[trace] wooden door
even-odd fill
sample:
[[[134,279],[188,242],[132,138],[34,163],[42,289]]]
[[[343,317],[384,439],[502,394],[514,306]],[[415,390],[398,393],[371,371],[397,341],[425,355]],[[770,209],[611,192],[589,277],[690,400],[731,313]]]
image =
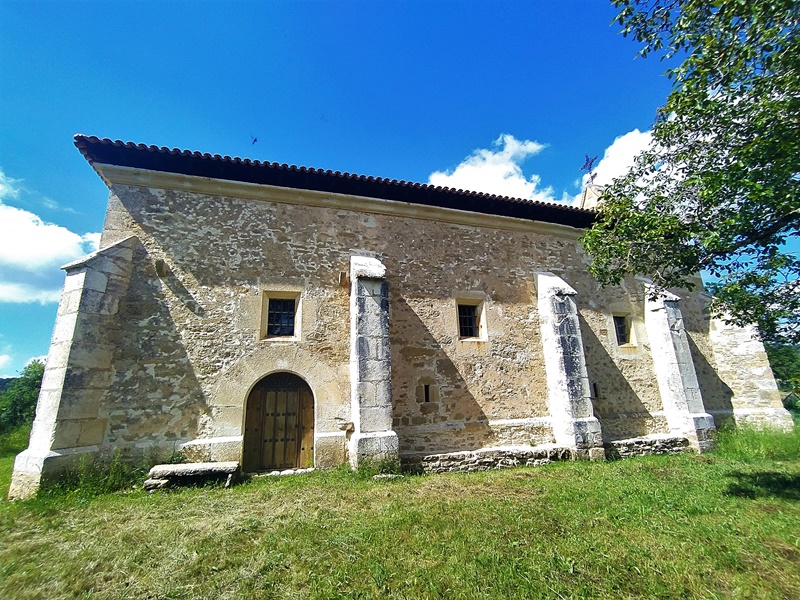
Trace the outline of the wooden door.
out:
[[[257,384],[249,395],[246,407],[243,456],[242,467],[244,471],[255,471],[302,468],[313,466],[314,416],[313,394],[307,384],[297,376],[285,373],[268,376]]]

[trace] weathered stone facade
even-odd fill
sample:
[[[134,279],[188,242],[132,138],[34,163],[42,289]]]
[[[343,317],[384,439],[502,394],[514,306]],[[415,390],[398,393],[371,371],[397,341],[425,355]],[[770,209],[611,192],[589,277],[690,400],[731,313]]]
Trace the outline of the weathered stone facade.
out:
[[[80,454],[160,455],[179,447],[193,461],[241,461],[243,447],[260,439],[263,422],[248,416],[248,399],[268,376],[287,372],[305,381],[314,399],[305,416],[275,387],[268,415],[280,414],[299,433],[274,435],[272,450],[313,439],[313,464],[296,464],[297,469],[385,459],[427,464],[425,456],[514,447],[518,464],[552,458],[549,448],[567,448],[570,455],[599,459],[613,442],[656,436],[676,437],[702,451],[714,426],[729,417],[790,427],[791,419],[781,406],[762,347],[750,332],[728,328],[703,316],[704,298],[699,292],[652,301],[642,280],[602,290],[590,276],[579,238],[593,212],[408,184],[129,145],[79,136],[75,142],[111,189],[100,251],[66,267],[67,276],[29,449],[18,456],[10,495],[21,498]],[[291,327],[278,336],[269,333],[280,302],[293,310]],[[624,325],[631,339],[620,343],[617,330]]]

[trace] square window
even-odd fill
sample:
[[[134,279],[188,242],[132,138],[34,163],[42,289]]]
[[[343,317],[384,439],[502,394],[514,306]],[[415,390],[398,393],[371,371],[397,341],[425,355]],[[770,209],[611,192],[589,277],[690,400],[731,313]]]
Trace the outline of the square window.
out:
[[[259,339],[292,340],[299,340],[300,333],[301,294],[287,291],[266,291],[263,296],[262,315]]]
[[[295,299],[289,299],[269,298],[267,326],[267,336],[293,336],[295,327],[296,302]]]
[[[479,337],[479,306],[466,304],[458,304],[459,337],[464,338],[475,338]]]
[[[614,315],[613,318],[617,344],[620,345],[626,345],[631,343],[630,317],[619,315]]]

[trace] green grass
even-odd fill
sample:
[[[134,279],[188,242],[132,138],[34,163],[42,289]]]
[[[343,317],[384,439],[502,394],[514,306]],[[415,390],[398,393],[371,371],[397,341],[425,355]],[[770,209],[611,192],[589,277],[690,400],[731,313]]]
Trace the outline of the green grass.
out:
[[[149,495],[139,490],[90,495],[54,492],[26,502],[0,502],[0,598],[760,598],[800,598],[800,426],[794,434],[722,433],[718,452],[701,456],[653,457],[604,463],[563,463],[536,469],[520,469],[463,475],[415,476],[379,482],[344,469],[286,478],[263,478],[232,488],[187,489]]]
[[[5,499],[8,493],[15,456],[27,447],[31,429],[31,425],[22,425],[10,431],[0,433],[0,499]]]

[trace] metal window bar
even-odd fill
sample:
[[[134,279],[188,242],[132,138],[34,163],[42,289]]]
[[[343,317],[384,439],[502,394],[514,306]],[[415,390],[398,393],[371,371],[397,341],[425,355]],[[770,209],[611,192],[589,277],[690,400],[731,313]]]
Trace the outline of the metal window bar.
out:
[[[267,336],[294,336],[295,307],[295,299],[279,299],[269,298],[267,326]]]
[[[627,318],[624,316],[613,316],[616,337],[618,345],[622,345],[630,343],[630,331]]]
[[[477,306],[473,305],[458,305],[459,333],[460,337],[465,338],[471,338],[478,337],[478,319]]]

